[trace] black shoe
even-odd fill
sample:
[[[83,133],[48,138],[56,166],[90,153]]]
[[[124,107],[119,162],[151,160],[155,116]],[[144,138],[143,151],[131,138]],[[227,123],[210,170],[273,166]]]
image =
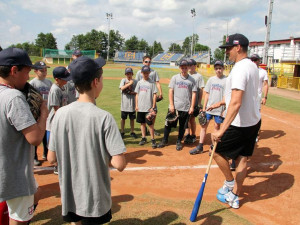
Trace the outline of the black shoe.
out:
[[[195,146],[197,147],[189,151],[190,154],[192,155],[199,154],[203,153],[203,146],[201,145],[197,145],[199,146]]]
[[[169,142],[163,139],[157,146],[158,148],[162,148],[166,146],[168,143]]]
[[[122,132],[121,133],[122,140],[124,138],[125,134],[126,133]]]
[[[34,160],[34,166],[40,166],[41,164],[41,162],[39,160],[35,159]]]
[[[191,143],[195,143],[196,141],[196,135],[191,135],[191,139],[190,137]]]
[[[189,144],[191,141],[190,142],[191,136],[190,134],[189,134],[185,136],[184,141],[185,144]]]
[[[182,150],[183,146],[182,147],[181,141],[177,141],[176,144],[176,150],[178,151]]]
[[[144,145],[147,141],[147,140],[144,136],[139,143],[139,145]]]
[[[151,140],[152,146],[153,149],[157,148],[157,145],[155,140],[153,139]]]
[[[156,136],[160,136],[162,134],[158,133],[155,129],[154,132],[155,137]]]
[[[135,139],[137,139],[137,135],[133,132],[129,135]]]

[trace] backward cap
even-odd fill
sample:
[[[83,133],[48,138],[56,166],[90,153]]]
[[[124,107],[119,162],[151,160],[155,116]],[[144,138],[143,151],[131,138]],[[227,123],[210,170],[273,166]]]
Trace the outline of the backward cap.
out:
[[[71,80],[71,77],[69,72],[65,67],[61,66],[54,68],[53,73],[53,77],[56,78],[67,81]]]

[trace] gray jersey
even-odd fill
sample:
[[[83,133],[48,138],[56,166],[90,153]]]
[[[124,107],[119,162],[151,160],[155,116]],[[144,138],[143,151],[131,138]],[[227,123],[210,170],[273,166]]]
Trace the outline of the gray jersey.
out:
[[[121,90],[121,111],[128,112],[134,112],[135,110],[135,95],[131,94],[129,94],[123,93]],[[120,84],[119,88],[123,87],[123,86],[129,82],[130,81],[126,78],[123,78],[120,83]],[[133,93],[136,87],[137,83],[137,81],[135,80],[133,80],[133,85],[132,83],[131,88],[131,89]]]
[[[56,106],[61,107],[67,105],[68,99],[68,94],[64,88],[65,87],[61,88],[55,84],[54,83],[51,87],[48,98],[48,102],[47,107],[48,105],[49,114],[47,119],[46,128],[47,131],[51,131],[51,124],[55,114],[54,106]]]
[[[77,100],[78,96],[77,98],[76,92],[75,85],[73,81],[71,79],[70,82],[69,80],[65,86],[64,86],[68,95],[68,104],[69,104]]]
[[[157,72],[155,70],[151,69],[151,71],[149,75],[149,77],[152,81],[156,82],[159,81],[159,77]],[[139,70],[136,75],[136,80],[139,81],[143,79],[143,74],[142,76],[141,70]]]
[[[38,90],[41,95],[42,95],[43,99],[47,101],[48,100],[48,96],[50,89],[52,85],[52,82],[48,79],[40,80],[37,78],[32,79],[29,83],[32,85],[32,86]]]
[[[33,171],[34,148],[28,142],[21,131],[35,124],[36,122],[31,113],[27,102],[23,93],[15,89],[11,89],[0,85],[0,126],[1,128],[0,137],[0,202],[19,197],[33,195],[36,191],[36,186]]]
[[[202,75],[198,73],[194,73],[196,74],[190,74],[190,76],[191,76],[195,79],[195,83],[197,88],[196,100],[195,105],[199,105],[202,103],[200,102],[199,104],[199,92],[200,92],[203,87],[204,89],[205,84],[204,86],[204,80]]]
[[[224,94],[226,86],[226,75],[225,77],[224,75],[220,78],[216,76],[209,78],[205,87],[205,92],[209,93],[209,96],[206,108],[218,102],[222,101]],[[220,116],[226,107],[222,106],[221,107],[211,110],[213,111],[206,112],[212,115],[215,115]]]
[[[99,108],[92,103],[80,102],[77,101],[59,109],[56,114],[52,125],[50,142],[49,143],[49,150],[55,151],[57,157],[62,207],[62,215],[66,215],[69,211],[81,216],[88,217],[98,217],[103,215],[109,211],[112,205],[111,198],[109,167],[110,160],[112,156],[120,154],[126,151],[126,149],[115,121],[111,114]]]
[[[157,93],[157,89],[155,83],[151,80],[150,79],[146,81],[146,80],[142,79],[144,80],[140,80],[137,84],[135,91],[138,95],[138,111],[141,112],[148,112],[151,107],[152,109],[153,103],[153,95]]]
[[[197,92],[197,89],[195,81],[189,74],[187,78],[186,78],[181,75],[182,74],[177,74],[172,77],[168,87],[173,89],[174,101],[174,107],[179,111],[183,111],[188,112],[191,106],[192,94],[192,92]]]

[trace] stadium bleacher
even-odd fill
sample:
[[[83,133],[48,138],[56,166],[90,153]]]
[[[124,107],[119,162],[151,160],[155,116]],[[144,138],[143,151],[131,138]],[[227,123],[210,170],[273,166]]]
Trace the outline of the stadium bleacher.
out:
[[[166,64],[170,64],[172,62],[177,62],[181,60],[184,56],[184,54],[180,53],[164,52],[165,53],[160,53],[153,58],[152,61],[153,63]]]
[[[147,54],[143,52],[129,51],[117,51],[115,54],[114,61],[117,62],[141,62],[143,61],[143,57]]]
[[[208,52],[199,52],[194,54],[193,54],[191,58],[192,58],[197,62],[201,63],[205,63],[207,62]]]

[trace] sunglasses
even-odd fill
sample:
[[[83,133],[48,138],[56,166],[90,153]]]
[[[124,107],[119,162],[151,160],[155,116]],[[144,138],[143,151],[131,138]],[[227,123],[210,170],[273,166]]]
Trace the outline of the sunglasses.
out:
[[[151,61],[144,61],[144,63],[151,63]]]

